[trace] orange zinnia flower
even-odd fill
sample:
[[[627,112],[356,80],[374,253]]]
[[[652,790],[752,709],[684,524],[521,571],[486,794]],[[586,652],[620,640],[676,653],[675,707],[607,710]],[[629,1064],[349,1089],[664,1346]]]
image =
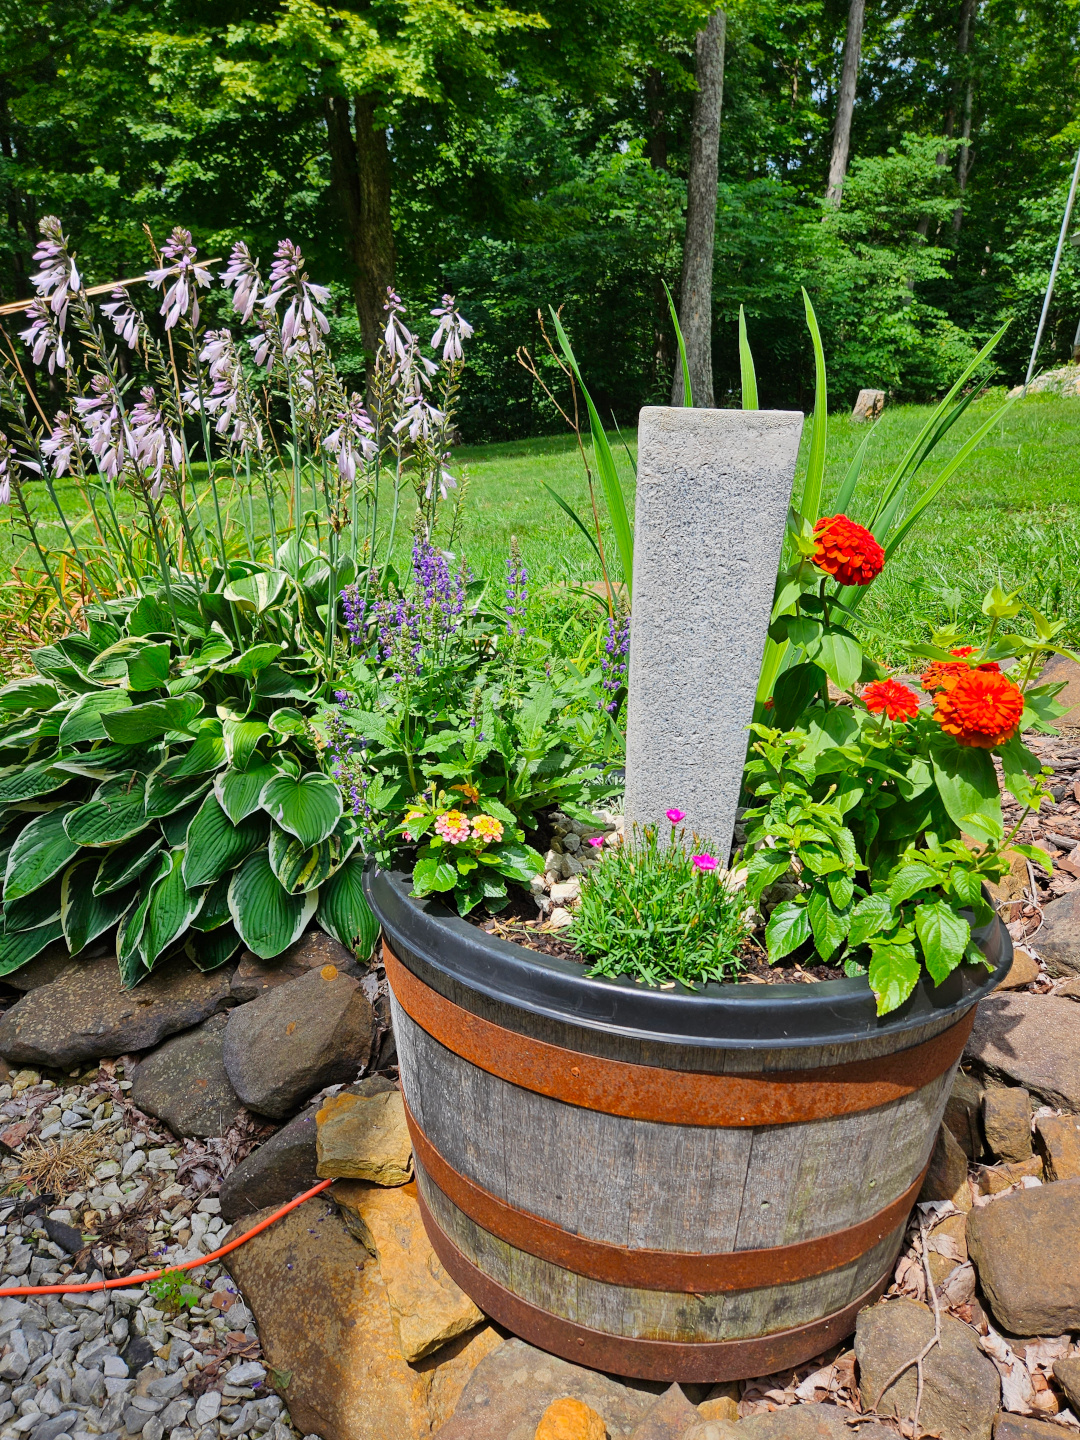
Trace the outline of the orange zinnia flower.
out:
[[[890,678],[885,680],[873,682],[866,686],[862,694],[863,701],[869,713],[879,713],[884,711],[888,719],[896,721],[904,721],[916,717],[919,707],[919,698],[916,691]]]
[[[868,530],[843,515],[820,518],[814,526],[816,547],[812,560],[817,567],[835,578],[842,585],[864,585],[870,583],[882,570],[885,556],[881,547]]]
[[[1024,708],[1024,698],[1018,686],[999,671],[981,667],[968,670],[938,692],[935,698],[935,716],[945,732],[952,735],[963,745],[989,749],[1006,742],[1017,730]]]
[[[996,662],[985,662],[976,667],[972,667],[966,663],[965,657],[974,653],[974,647],[964,647],[949,651],[952,655],[962,657],[953,661],[932,661],[921,677],[922,689],[928,692],[943,688],[950,688],[959,676],[970,672],[973,668],[983,672],[1000,673],[1000,665]]]

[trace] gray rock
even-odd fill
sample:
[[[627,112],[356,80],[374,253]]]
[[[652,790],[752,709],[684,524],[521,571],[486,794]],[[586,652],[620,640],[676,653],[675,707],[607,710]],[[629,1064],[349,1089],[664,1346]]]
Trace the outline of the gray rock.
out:
[[[697,1410],[687,1399],[678,1384],[672,1384],[668,1389],[654,1404],[643,1419],[634,1429],[631,1440],[680,1440],[690,1426],[694,1425],[701,1419]]]
[[[674,805],[686,813],[686,828],[712,844],[727,863],[746,752],[746,727],[751,721],[803,423],[800,412],[644,407],[640,414],[626,761],[626,820],[666,825],[663,812]]]
[[[249,1155],[223,1181],[220,1191],[221,1212],[226,1221],[235,1221],[263,1207],[285,1203],[296,1195],[318,1183],[316,1105],[311,1106],[285,1125]],[[396,1089],[393,1083],[376,1074],[345,1088],[354,1094],[373,1095]]]
[[[80,1418],[77,1411],[71,1410],[65,1410],[53,1417],[44,1419],[30,1431],[31,1440],[56,1440],[60,1435],[73,1432],[78,1426]]]
[[[943,1314],[940,1343],[932,1349],[923,1364],[924,1387],[919,1419],[922,1430],[939,1433],[942,1440],[990,1440],[994,1418],[1000,1405],[1000,1380],[993,1362],[979,1349],[975,1330]],[[928,1306],[905,1299],[886,1301],[861,1312],[857,1321],[855,1349],[859,1367],[860,1393],[864,1410],[872,1409],[883,1385],[902,1363],[918,1353],[934,1333],[934,1317]],[[882,1417],[910,1418],[915,1405],[917,1380],[914,1365],[886,1391],[877,1409]]]
[[[852,1427],[845,1423],[845,1418],[850,1412],[831,1405],[816,1403],[791,1406],[772,1412],[747,1417],[732,1428],[732,1440],[737,1436],[739,1440],[852,1440]],[[855,1433],[863,1440],[895,1440],[895,1432],[880,1424],[859,1425]]]
[[[307,932],[282,954],[269,960],[263,959],[246,950],[242,953],[231,983],[232,996],[241,1004],[258,998],[269,990],[303,976],[313,969],[320,969],[327,964],[332,964],[341,972],[359,980],[364,971],[350,951],[320,929],[315,928]]]
[[[182,1137],[223,1136],[240,1116],[244,1107],[230,1084],[223,1061],[223,1047],[228,1014],[218,1013],[196,1028],[167,1040],[140,1063],[135,1072],[130,1098],[139,1109],[164,1121],[175,1135]]]
[[[656,1388],[637,1382],[624,1382],[553,1357],[515,1338],[499,1346],[479,1362],[462,1393],[452,1418],[438,1433],[439,1440],[505,1440],[508,1435],[532,1436],[545,1409],[557,1398],[569,1395],[592,1407],[605,1421],[609,1440],[632,1436],[657,1403]]]
[[[65,944],[61,939],[48,947],[30,962],[4,977],[5,983],[18,990],[26,992],[51,983],[65,970],[74,964],[85,963],[85,955],[77,962],[72,959]]]
[[[1016,1192],[970,1214],[967,1222],[968,1253],[977,1270],[982,1291],[999,1326],[1016,1336],[1055,1335],[1080,1328],[1080,1177]]]
[[[133,990],[123,989],[115,958],[109,955],[64,969],[53,982],[30,991],[0,1019],[0,1055],[19,1065],[41,1065],[67,1070],[87,1060],[150,1049],[168,1035],[195,1026],[230,1003],[229,988],[231,970],[226,966],[205,975],[182,959],[168,963]]]
[[[1048,903],[1043,910],[1043,925],[1034,942],[1048,972],[1053,976],[1080,975],[1080,887],[1076,887],[1063,896]]]
[[[315,1092],[328,1085],[355,1078],[369,1061],[375,1028],[374,1013],[358,982],[329,964],[234,1010],[229,1019],[224,1042],[224,1066],[236,1093],[248,1108],[276,1119],[284,1119]]]
[[[987,1075],[1023,1087],[1043,1103],[1070,1112],[1080,1111],[1080,1005],[1066,999],[1020,992],[995,993],[984,998],[979,1005],[973,1030],[965,1051],[965,1059]]]

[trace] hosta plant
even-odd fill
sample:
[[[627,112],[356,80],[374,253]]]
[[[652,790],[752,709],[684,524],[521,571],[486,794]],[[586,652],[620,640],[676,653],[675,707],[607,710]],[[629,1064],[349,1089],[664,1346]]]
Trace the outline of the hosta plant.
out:
[[[61,938],[73,957],[113,931],[122,980],[132,986],[168,957],[183,950],[201,970],[223,964],[242,943],[262,957],[274,957],[296,939],[313,917],[343,944],[370,949],[376,927],[360,890],[359,827],[343,810],[338,786],[322,772],[307,717],[323,681],[288,639],[305,606],[301,583],[283,572],[248,564],[211,577],[204,592],[174,581],[170,593],[109,601],[87,609],[88,633],[76,633],[31,653],[35,672],[0,689],[0,860],[3,876],[3,932],[0,936],[0,973],[9,973]]]

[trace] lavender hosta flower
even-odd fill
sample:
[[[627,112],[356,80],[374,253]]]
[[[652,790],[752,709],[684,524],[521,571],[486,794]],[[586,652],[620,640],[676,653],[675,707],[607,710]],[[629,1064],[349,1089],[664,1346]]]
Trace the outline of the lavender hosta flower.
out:
[[[118,286],[111,292],[110,303],[101,306],[102,312],[110,318],[116,335],[124,341],[131,350],[136,347],[142,323],[142,317],[131,303],[128,293],[123,286]]]
[[[220,273],[219,278],[226,288],[235,287],[233,298],[233,307],[244,323],[250,322],[261,293],[261,279],[256,262],[252,258],[245,242],[237,242],[232,249],[226,270]]]
[[[418,390],[413,396],[402,417],[393,427],[394,433],[399,434],[406,430],[414,445],[421,439],[430,440],[442,425],[446,418],[444,413],[426,399]],[[429,494],[431,486],[429,481]]]
[[[6,436],[0,433],[0,506],[8,506],[11,502],[12,468],[15,461],[14,453],[10,442]]]
[[[208,365],[211,387],[209,395],[201,396],[195,386],[189,386],[183,393],[184,404],[197,413],[203,408],[208,415],[216,417],[214,426],[216,434],[225,435],[244,453],[251,444],[259,451],[263,445],[263,431],[257,413],[251,405],[244,382],[243,367],[230,330],[224,328],[218,331],[208,331],[199,357],[200,361]]]
[[[39,297],[32,301],[24,312],[31,322],[27,329],[20,331],[20,337],[30,349],[34,365],[39,365],[47,354],[49,374],[54,374],[57,366],[62,369],[66,369],[67,357],[62,330],[44,300]]]
[[[54,476],[61,477],[69,471],[73,454],[80,448],[80,438],[68,412],[58,411],[50,435],[41,442],[41,450],[50,460]]]
[[[69,253],[67,240],[62,231],[60,220],[54,216],[46,216],[40,221],[39,228],[42,237],[34,251],[33,260],[40,268],[36,274],[30,275],[31,282],[41,298],[48,301],[51,310],[56,317],[59,329],[63,331],[70,296],[78,293],[83,285],[73,258]]]
[[[91,395],[74,399],[75,408],[88,439],[89,448],[103,474],[109,479],[116,479],[128,456],[130,437],[127,433],[118,394],[106,376],[99,374],[91,378]]]
[[[208,287],[213,278],[208,268],[197,261],[197,251],[189,231],[181,227],[175,227],[168,240],[162,247],[162,259],[170,263],[147,273],[146,278],[155,290],[172,276],[172,282],[165,291],[160,312],[165,318],[165,329],[171,329],[191,309],[190,319],[193,329],[198,326],[200,314],[197,293],[199,287]]]
[[[601,688],[603,693],[599,702],[599,708],[606,710],[609,714],[614,714],[618,706],[617,696],[625,681],[628,665],[626,657],[629,645],[630,615],[625,613],[619,620],[608,618],[608,635],[601,660],[602,681]]]
[[[444,363],[457,362],[463,359],[462,341],[471,338],[474,328],[456,311],[455,296],[444,294],[442,298],[442,306],[431,310],[431,315],[438,320],[438,326],[430,342],[433,349],[437,349],[443,343],[442,358]]]
[[[153,387],[147,386],[141,390],[142,401],[133,406],[130,415],[130,434],[134,459],[145,474],[152,477],[150,493],[153,499],[159,499],[165,487],[165,470],[167,465],[174,471],[181,465],[182,449],[179,439],[167,424],[158,403]]]
[[[408,367],[417,348],[417,338],[402,322],[400,318],[404,308],[401,299],[389,286],[383,309],[387,312],[387,321],[384,333],[384,346],[392,364],[398,368]]]
[[[275,313],[279,303],[287,298],[289,302],[281,322],[282,344],[288,356],[304,340],[311,346],[317,331],[324,335],[329,332],[329,322],[319,306],[327,303],[330,297],[329,288],[309,282],[304,266],[304,259],[298,246],[286,239],[278,244],[270,274],[270,290],[262,304],[268,312]]]
[[[378,450],[374,437],[374,427],[360,395],[353,393],[349,398],[347,406],[338,410],[332,417],[336,427],[322,439],[322,448],[335,456],[339,474],[342,480],[350,484],[354,483],[359,460],[371,460]]]

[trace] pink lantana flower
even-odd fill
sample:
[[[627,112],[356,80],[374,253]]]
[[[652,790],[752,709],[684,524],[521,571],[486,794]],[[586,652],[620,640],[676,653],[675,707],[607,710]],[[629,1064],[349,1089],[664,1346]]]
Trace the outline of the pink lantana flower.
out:
[[[449,810],[435,822],[435,832],[450,844],[461,844],[468,840],[470,835],[470,826],[468,818],[463,812],[456,810]]]
[[[696,869],[702,872],[710,872],[715,871],[718,867],[718,862],[716,858],[706,854],[702,854],[692,856],[692,863]]]

